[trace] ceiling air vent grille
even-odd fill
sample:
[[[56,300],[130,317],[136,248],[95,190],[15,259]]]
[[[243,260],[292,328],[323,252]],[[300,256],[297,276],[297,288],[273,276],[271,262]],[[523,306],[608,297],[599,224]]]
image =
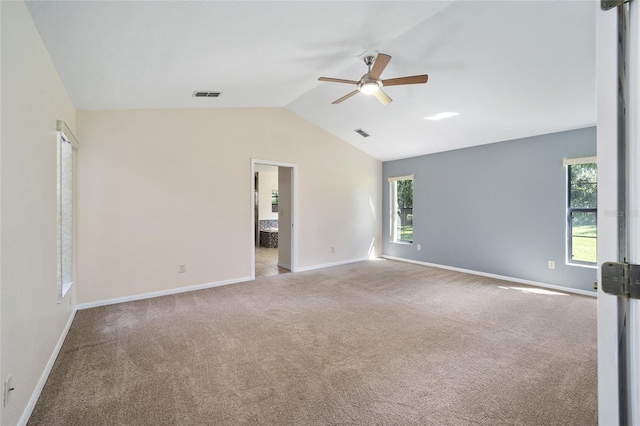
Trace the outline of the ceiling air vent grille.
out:
[[[206,91],[195,91],[192,96],[195,97],[219,97],[221,93],[222,92]]]
[[[355,129],[354,131],[363,137],[366,137],[364,138],[371,136],[368,133],[361,129]]]

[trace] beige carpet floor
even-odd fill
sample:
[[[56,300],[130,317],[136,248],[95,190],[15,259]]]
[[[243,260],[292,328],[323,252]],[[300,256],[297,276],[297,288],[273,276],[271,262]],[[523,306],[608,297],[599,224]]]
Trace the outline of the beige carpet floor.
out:
[[[307,272],[266,277],[251,282],[79,311],[28,425],[588,425],[597,425],[596,372],[596,298],[545,291],[513,283],[399,262],[377,260]]]

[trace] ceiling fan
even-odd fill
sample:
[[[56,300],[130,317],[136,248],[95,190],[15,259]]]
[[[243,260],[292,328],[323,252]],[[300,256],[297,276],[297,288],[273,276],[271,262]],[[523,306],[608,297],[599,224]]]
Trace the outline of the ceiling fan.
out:
[[[355,95],[360,92],[367,94],[372,94],[379,100],[382,105],[386,105],[392,102],[392,99],[380,89],[384,86],[415,84],[427,83],[428,75],[421,75],[411,76],[382,80],[380,80],[380,76],[388,64],[392,57],[383,53],[379,53],[377,57],[371,56],[364,57],[364,61],[368,68],[368,72],[363,75],[359,81],[333,78],[324,77],[320,77],[318,81],[334,82],[352,84],[356,85],[357,89],[331,103],[338,104]]]

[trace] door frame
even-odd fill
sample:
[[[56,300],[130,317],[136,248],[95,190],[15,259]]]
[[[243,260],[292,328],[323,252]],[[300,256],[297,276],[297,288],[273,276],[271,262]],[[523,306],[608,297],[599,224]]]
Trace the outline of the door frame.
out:
[[[250,227],[251,231],[250,240],[250,252],[251,280],[255,279],[255,243],[256,239],[255,230],[255,180],[255,169],[257,164],[281,167],[292,168],[291,181],[291,210],[290,215],[292,223],[291,236],[291,258],[290,260],[291,272],[297,272],[298,268],[297,244],[298,240],[298,190],[298,168],[297,164],[284,162],[251,158],[251,187],[250,194],[251,218]]]
[[[638,162],[640,158],[640,110],[638,92],[640,84],[640,58],[637,51],[640,34],[640,4],[636,1],[629,3],[630,15],[630,55],[627,71],[629,78],[629,95],[627,113],[629,124],[630,169],[628,173],[627,212],[619,212],[617,201],[617,125],[618,121],[617,112],[617,10],[612,10],[605,12],[600,10],[600,0],[593,3],[596,10],[596,41],[597,125],[598,198],[598,279],[601,275],[601,264],[605,261],[618,261],[617,218],[619,214],[629,215],[629,232],[630,250],[629,263],[640,263],[640,217],[637,213],[640,206],[640,187],[636,183],[640,177]],[[599,278],[597,315],[598,339],[597,347],[598,359],[598,406],[599,424],[619,424],[621,416],[620,410],[619,355],[619,326],[621,311],[618,298],[604,293]],[[626,378],[629,398],[627,410],[628,424],[640,424],[640,330],[640,300],[630,300],[627,321],[627,356],[629,360]]]

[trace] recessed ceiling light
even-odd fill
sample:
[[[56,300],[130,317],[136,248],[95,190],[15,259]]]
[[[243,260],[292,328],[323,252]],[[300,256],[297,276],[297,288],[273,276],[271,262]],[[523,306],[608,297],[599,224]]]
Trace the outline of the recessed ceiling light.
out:
[[[427,120],[433,120],[433,121],[437,120],[441,120],[447,118],[453,117],[459,115],[459,113],[453,112],[443,112],[432,116],[426,117],[424,118]]]

